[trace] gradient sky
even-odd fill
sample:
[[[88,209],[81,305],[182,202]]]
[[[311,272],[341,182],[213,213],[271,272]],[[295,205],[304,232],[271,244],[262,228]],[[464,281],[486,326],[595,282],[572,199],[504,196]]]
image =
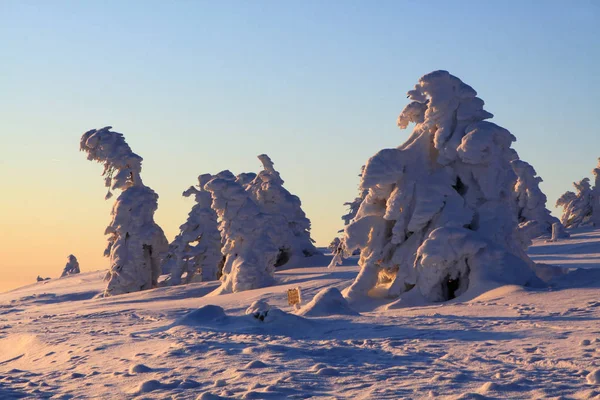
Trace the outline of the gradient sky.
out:
[[[514,148],[540,173],[551,211],[558,195],[571,188],[571,182],[590,175],[600,155],[599,109],[600,105],[600,1],[300,1],[0,1],[0,291],[33,282],[38,275],[58,277],[70,252],[78,257],[83,270],[107,269],[109,261],[102,256],[112,200],[105,201],[101,165],[89,162],[78,150],[80,135],[87,130],[110,125],[123,134],[134,151],[143,157],[143,178],[160,196],[156,219],[171,241],[193,203],[180,195],[202,173],[258,171],[261,165],[255,156],[264,152],[271,156],[290,190],[299,196],[313,225],[313,236],[321,246],[327,244],[342,226],[343,203],[355,197],[360,166],[379,149],[400,145],[409,134],[396,128],[395,119],[407,102],[405,93],[427,72],[444,68],[475,88],[498,124],[507,128],[519,139]]]

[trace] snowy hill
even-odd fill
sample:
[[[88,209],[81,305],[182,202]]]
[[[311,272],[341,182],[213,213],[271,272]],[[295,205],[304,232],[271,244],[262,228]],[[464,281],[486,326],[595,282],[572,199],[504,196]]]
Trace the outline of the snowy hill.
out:
[[[387,302],[372,302],[359,309],[344,308],[332,287],[341,290],[351,284],[358,270],[355,258],[340,267],[328,270],[329,257],[321,257],[310,267],[277,271],[278,286],[219,296],[205,296],[218,286],[213,282],[163,288],[107,298],[93,298],[105,288],[104,271],[92,272],[41,282],[0,295],[0,398],[209,399],[227,398],[260,399],[307,398],[376,399],[421,398],[600,398],[600,377],[593,374],[600,368],[600,269],[578,270],[557,278],[548,288],[532,290],[516,286],[500,287],[472,299],[459,298],[447,303],[416,307],[390,308]],[[577,230],[570,239],[550,244],[538,239],[529,253],[536,262],[571,267],[596,268],[600,251],[600,231]],[[304,309],[299,312],[287,305],[286,289],[301,287]],[[246,309],[260,299],[274,307],[256,319],[265,306],[260,302],[249,315]],[[319,291],[319,298],[307,305]]]

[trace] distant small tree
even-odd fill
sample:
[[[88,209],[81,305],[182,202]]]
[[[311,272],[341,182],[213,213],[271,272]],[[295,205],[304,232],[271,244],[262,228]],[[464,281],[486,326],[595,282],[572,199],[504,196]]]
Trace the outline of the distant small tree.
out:
[[[109,188],[106,198],[110,198],[113,190],[117,189],[122,191],[112,208],[112,220],[104,233],[109,236],[105,254],[110,260],[110,269],[107,275],[108,285],[103,295],[109,296],[144,290],[156,287],[160,271],[161,254],[167,250],[168,242],[163,231],[155,222],[153,217],[158,205],[158,195],[151,189],[143,184],[140,174],[142,158],[133,152],[121,133],[111,131],[111,127],[106,127],[98,130],[94,129],[83,134],[80,143],[80,150],[86,152],[88,160],[96,161],[104,164],[105,186]]]
[[[170,285],[177,285],[182,283],[182,274],[186,274],[185,283],[191,283],[197,275],[204,281],[217,280],[220,275],[219,266],[223,257],[221,253],[221,238],[217,222],[217,216],[212,207],[212,198],[210,193],[203,188],[213,177],[209,173],[198,176],[199,188],[192,186],[183,192],[183,196],[188,197],[194,195],[196,203],[188,215],[187,221],[180,228],[180,232],[169,246],[169,250],[163,261],[163,271],[170,270]]]
[[[80,269],[79,264],[77,258],[73,255],[69,255],[68,258],[67,263],[65,266],[61,275],[61,278],[67,276],[80,273]]]

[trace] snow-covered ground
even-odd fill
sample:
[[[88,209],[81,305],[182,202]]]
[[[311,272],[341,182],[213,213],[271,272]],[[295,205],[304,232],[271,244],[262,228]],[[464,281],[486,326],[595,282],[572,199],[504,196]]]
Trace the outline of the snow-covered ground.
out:
[[[310,266],[276,272],[279,285],[240,293],[202,297],[217,287],[217,281],[162,288],[107,298],[92,298],[105,288],[104,271],[92,272],[41,282],[0,295],[0,398],[197,399],[233,398],[256,399],[313,398],[359,399],[439,398],[600,398],[600,384],[591,372],[600,368],[600,268],[600,231],[578,230],[570,239],[554,243],[538,240],[529,251],[535,262],[590,269],[570,272],[545,289],[526,289],[516,286],[504,286],[471,299],[460,299],[432,306],[387,309],[386,304],[374,301],[354,311],[322,303],[310,310],[296,311],[287,304],[286,289],[300,287],[305,306],[320,290],[332,287],[343,289],[351,283],[358,271],[355,258],[334,269],[326,269],[331,257],[313,258]],[[272,310],[262,320],[244,312],[256,300],[264,300],[282,311]],[[339,309],[342,315],[320,315]],[[322,296],[335,304],[335,296]]]

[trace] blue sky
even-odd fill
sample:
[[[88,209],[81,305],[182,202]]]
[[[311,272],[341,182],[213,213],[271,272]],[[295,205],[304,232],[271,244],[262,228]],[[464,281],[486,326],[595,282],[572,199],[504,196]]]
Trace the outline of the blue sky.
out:
[[[0,150],[0,178],[2,182],[0,269],[19,269],[28,280],[42,271],[57,275],[70,252],[79,256],[83,269],[103,268],[104,227],[109,221],[110,202],[105,202],[101,166],[89,163],[78,149],[78,139],[85,130],[110,125],[124,134],[134,151],[144,157],[143,180],[160,195],[157,219],[171,240],[192,205],[179,194],[202,173],[231,169],[234,173],[259,170],[258,154],[269,153],[286,182],[286,186],[301,198],[319,244],[326,244],[341,226],[342,203],[355,197],[360,166],[379,149],[400,145],[409,134],[395,128],[396,117],[407,102],[405,93],[427,72],[444,68],[475,88],[498,124],[510,130],[519,139],[515,146],[522,158],[532,164],[543,178],[551,210],[558,195],[571,188],[571,182],[589,175],[600,154],[600,138],[596,120],[600,103],[600,3],[592,1],[377,1],[224,1],[0,1]]]

